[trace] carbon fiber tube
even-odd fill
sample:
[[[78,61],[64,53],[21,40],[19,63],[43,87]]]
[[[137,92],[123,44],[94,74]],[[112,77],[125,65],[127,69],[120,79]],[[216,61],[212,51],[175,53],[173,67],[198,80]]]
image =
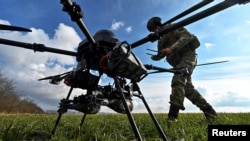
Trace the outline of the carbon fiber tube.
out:
[[[33,50],[35,51],[46,52],[50,52],[60,54],[72,56],[76,56],[77,54],[78,53],[70,51],[58,49],[47,47],[42,44],[37,44],[35,43],[33,44],[21,42],[10,40],[0,38],[0,44],[10,45],[13,46],[20,47]]]
[[[226,0],[213,6],[196,14],[181,21],[177,23],[171,24],[172,25],[159,31],[154,33],[152,33],[145,37],[131,44],[131,47],[134,48],[143,44],[150,41],[153,42],[160,38],[160,36],[161,36],[169,32],[181,27],[188,25],[204,18],[216,13],[232,6],[238,4],[245,4],[249,2],[250,2],[250,0]]]
[[[31,32],[33,32],[31,30],[26,28],[14,26],[0,24],[0,30],[5,30],[18,31]]]
[[[187,15],[188,14],[189,14],[194,11],[201,8],[202,7],[214,1],[215,0],[203,0],[203,1],[195,5],[181,13],[174,17],[170,19],[164,23],[162,24],[164,25],[168,24],[174,21]]]

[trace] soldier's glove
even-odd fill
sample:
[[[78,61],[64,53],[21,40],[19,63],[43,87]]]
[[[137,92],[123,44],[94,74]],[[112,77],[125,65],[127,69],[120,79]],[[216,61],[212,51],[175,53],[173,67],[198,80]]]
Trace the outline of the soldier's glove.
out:
[[[165,48],[161,50],[161,54],[168,55],[170,55],[172,53],[172,49],[168,47],[166,48]]]
[[[157,61],[161,59],[161,57],[157,55],[152,55],[151,58],[152,60]]]

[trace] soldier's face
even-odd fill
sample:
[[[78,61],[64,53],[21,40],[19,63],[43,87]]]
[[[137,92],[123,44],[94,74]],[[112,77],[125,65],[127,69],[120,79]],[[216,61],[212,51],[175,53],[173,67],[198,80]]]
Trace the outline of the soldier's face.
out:
[[[160,26],[156,26],[153,30],[153,32],[156,32],[160,30]]]

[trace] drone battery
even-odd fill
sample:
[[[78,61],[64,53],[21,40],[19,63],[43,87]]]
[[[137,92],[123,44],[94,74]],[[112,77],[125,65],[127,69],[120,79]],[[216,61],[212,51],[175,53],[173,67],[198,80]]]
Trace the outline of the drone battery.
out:
[[[113,73],[114,71],[116,75],[130,79],[137,82],[141,80],[147,73],[147,71],[145,67],[141,62],[133,53],[134,52],[129,51],[129,48],[121,45],[121,46],[118,47],[113,49],[111,52],[111,54],[109,64],[109,68]]]

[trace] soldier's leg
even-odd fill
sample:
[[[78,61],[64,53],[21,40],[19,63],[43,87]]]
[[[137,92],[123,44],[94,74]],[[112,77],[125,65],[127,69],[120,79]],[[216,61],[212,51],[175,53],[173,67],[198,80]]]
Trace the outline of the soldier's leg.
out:
[[[186,78],[179,75],[174,74],[174,76],[173,76],[171,85],[172,91],[170,92],[172,92],[170,96],[170,104],[172,104],[178,106],[181,110],[185,110],[185,108],[183,104],[185,96],[185,92],[186,80],[187,82]]]
[[[178,75],[174,74],[173,79],[172,77],[172,82],[171,86],[172,88],[172,92],[170,96],[170,107],[168,115],[168,121],[177,121],[180,108],[182,110],[186,109],[185,108],[183,104],[184,99],[185,95],[185,92],[186,78],[182,77]]]
[[[200,108],[201,112],[202,110],[205,116],[208,120],[213,118],[217,117],[217,113],[216,112],[213,108],[202,96],[194,87],[192,83],[191,77],[190,77],[186,79],[188,80],[187,81],[185,89],[185,97],[189,99],[193,104]]]
[[[175,105],[171,104],[170,107],[168,115],[168,122],[177,122],[179,113],[179,107]]]

